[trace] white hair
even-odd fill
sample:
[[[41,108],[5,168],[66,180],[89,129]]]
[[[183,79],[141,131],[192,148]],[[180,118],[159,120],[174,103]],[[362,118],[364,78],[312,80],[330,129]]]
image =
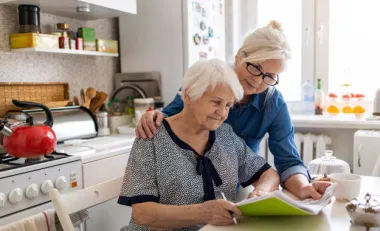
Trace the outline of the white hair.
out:
[[[239,50],[243,55],[243,59],[245,62],[256,63],[260,63],[270,59],[279,59],[285,61],[290,60],[291,56],[291,51],[290,46],[284,33],[279,22],[275,21],[271,21],[267,26],[248,32],[246,35],[240,50]]]
[[[240,101],[243,97],[244,91],[234,70],[230,67],[224,62],[220,60],[216,59],[211,59],[209,60],[200,60],[193,64],[186,72],[184,76],[182,87],[182,92],[185,92],[189,96],[191,101],[195,101],[201,97],[207,90],[214,90],[216,86],[221,85],[227,86],[231,89],[233,93],[235,98],[235,102]],[[184,100],[184,94],[181,94],[182,100]]]

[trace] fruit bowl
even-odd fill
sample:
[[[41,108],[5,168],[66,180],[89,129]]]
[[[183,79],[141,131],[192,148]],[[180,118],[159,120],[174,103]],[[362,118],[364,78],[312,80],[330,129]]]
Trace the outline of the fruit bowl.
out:
[[[366,113],[354,113],[355,117],[358,119],[363,119],[365,114]]]

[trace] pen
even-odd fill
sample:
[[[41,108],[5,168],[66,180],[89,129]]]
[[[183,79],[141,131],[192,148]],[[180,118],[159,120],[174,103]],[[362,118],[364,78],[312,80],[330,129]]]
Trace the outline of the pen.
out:
[[[234,224],[237,225],[237,220],[233,212],[229,210],[228,211],[232,217]],[[224,200],[227,201],[227,200],[223,192],[221,192],[221,194]]]

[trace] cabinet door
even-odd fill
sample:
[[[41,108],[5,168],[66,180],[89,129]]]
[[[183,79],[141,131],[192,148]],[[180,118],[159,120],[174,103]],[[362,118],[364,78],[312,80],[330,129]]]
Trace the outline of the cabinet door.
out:
[[[136,14],[137,13],[136,0],[106,0],[108,1],[102,0],[79,0],[79,1],[104,7],[128,13]]]
[[[354,142],[354,152],[353,169],[353,173],[355,174],[367,176],[371,176],[375,165],[375,163],[380,152],[378,148],[379,138],[377,137],[365,137],[367,138],[356,139]]]

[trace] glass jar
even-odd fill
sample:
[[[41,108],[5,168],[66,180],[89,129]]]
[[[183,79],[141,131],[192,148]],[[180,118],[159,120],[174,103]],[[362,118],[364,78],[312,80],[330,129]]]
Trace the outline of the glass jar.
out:
[[[310,162],[308,167],[309,169],[310,174],[315,175],[320,175],[336,173],[350,173],[350,167],[347,162],[344,161],[336,158],[333,154],[333,150],[325,150],[325,155],[320,158],[315,159]]]
[[[135,116],[136,122],[138,122],[143,114],[151,107],[152,109],[154,106],[154,102],[155,102],[153,98],[135,98],[134,101],[134,106]]]

